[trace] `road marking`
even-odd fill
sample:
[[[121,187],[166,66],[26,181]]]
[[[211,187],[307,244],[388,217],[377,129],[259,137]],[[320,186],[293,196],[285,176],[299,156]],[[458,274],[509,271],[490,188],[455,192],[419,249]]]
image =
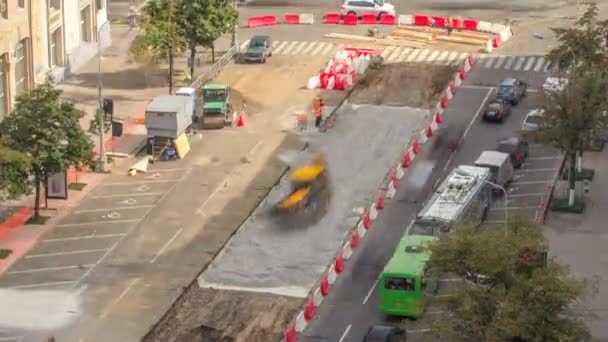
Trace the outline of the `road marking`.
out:
[[[413,50],[410,48],[404,48],[404,49],[399,58],[399,61],[403,62],[408,54]]]
[[[321,42],[320,43],[312,52],[312,55],[316,55],[322,48],[326,46],[327,43]]]
[[[68,241],[72,241],[90,239],[106,238],[119,237],[125,236],[127,234],[122,233],[118,233],[116,234],[110,234],[98,235],[94,234],[90,235],[76,237],[62,238],[49,239],[41,240],[41,242],[53,242]]]
[[[505,63],[504,69],[509,70],[511,67],[515,59],[515,57],[509,56],[506,64]]]
[[[61,224],[55,226],[57,227],[75,227],[87,225],[106,224],[125,223],[138,222],[142,219],[129,219],[127,220],[115,220],[111,221],[105,220],[106,221],[101,221],[83,222],[79,223]]]
[[[345,339],[351,328],[351,324],[348,324],[348,325],[345,329],[339,340],[339,342],[343,342]]]
[[[459,141],[456,148],[461,145],[464,140],[471,129],[473,125],[476,121],[479,115],[483,109],[486,102],[492,93],[493,92],[493,88],[492,88],[488,90],[486,95],[482,101],[477,111],[474,116],[469,123],[463,134],[463,135]],[[456,153],[452,152],[445,165],[442,171],[443,172],[445,172],[450,165]]]
[[[329,53],[335,46],[333,43],[328,43],[326,47],[322,50],[322,54],[325,55]]]
[[[433,331],[430,329],[409,329],[408,328],[407,333],[416,334],[423,333],[427,333]]]
[[[422,50],[418,49],[417,49],[413,51],[412,52],[408,57],[406,60],[407,63],[409,63],[413,61],[416,57],[417,55],[421,53]]]
[[[535,57],[529,57],[528,62],[525,67],[524,70],[525,71],[531,70],[530,69],[533,65],[535,61]]]
[[[415,61],[418,63],[422,62],[430,52],[430,50],[426,49],[424,49],[419,55],[416,59]]]
[[[290,54],[288,53],[299,43],[296,41],[292,42],[283,52],[284,55]]]
[[[111,211],[110,213],[109,211],[107,215],[102,215],[101,218],[112,220],[116,220],[120,218],[121,216],[121,214],[115,211]]]
[[[120,302],[127,294],[132,287],[141,279],[138,278],[134,278],[136,279],[131,280],[128,285],[125,289],[108,307],[101,315],[100,318],[103,319],[108,315],[112,308],[114,306]]]
[[[286,48],[285,47],[288,43],[288,41],[284,41],[273,51],[275,55],[276,54],[280,54],[282,49]]]
[[[377,285],[378,285],[379,281],[380,278],[377,278],[374,282],[372,286],[367,294],[363,300],[362,305],[365,305],[369,299]]]
[[[137,203],[137,200],[136,200],[132,198],[129,198],[127,199],[116,203],[120,204],[124,204],[132,206],[133,205]]]
[[[300,53],[307,44],[307,42],[302,42],[292,51],[291,55],[296,55]]]
[[[66,255],[81,254],[92,253],[103,252],[107,249],[91,249],[89,250],[84,250],[65,252],[52,253],[48,253],[29,255],[27,255],[23,258],[25,259],[47,257]]]
[[[550,71],[550,70],[552,66],[550,62],[549,62],[545,65],[544,72],[547,73]]]
[[[549,160],[560,159],[563,157],[560,155],[556,156],[546,157],[539,157],[529,158],[526,160]]]
[[[449,59],[448,57],[448,64],[450,64],[454,62],[455,62],[455,60],[458,54],[457,52],[452,52],[450,55]]]
[[[93,196],[90,198],[94,199],[98,199],[126,197],[143,196],[152,196],[161,195],[164,193],[160,192],[151,192],[147,193],[135,193],[125,194],[105,195]]]
[[[433,63],[438,56],[439,55],[439,51],[435,50],[436,51],[433,51],[431,55],[427,58],[427,62],[432,63]]]
[[[382,54],[381,52],[381,57],[385,59],[386,59],[391,52],[396,48],[392,46],[390,46],[383,50]]]
[[[396,61],[397,58],[400,54],[400,49],[395,49],[391,55],[389,56],[387,60],[390,61]]]
[[[247,40],[242,43],[244,44],[241,44],[240,49],[241,50],[245,49],[249,43],[250,41],[251,40]]]
[[[116,210],[126,210],[143,209],[152,207],[155,205],[140,205],[142,206],[138,206],[118,207],[110,208],[90,209],[84,209],[75,211],[72,213],[78,214],[82,213],[103,212],[110,212]]]
[[[535,66],[534,69],[535,72],[539,72],[544,63],[545,62],[544,57],[539,57]]]
[[[521,182],[517,181],[513,181],[512,184],[518,184],[516,185],[523,184],[527,185],[534,184],[545,184],[548,182],[546,181],[523,181]]]
[[[497,61],[498,62],[494,65],[494,69],[499,69],[502,65],[504,62],[506,57],[504,56],[500,56]]]
[[[489,224],[504,224],[504,220],[488,220],[484,221],[484,223]]]
[[[439,57],[438,56],[437,62],[444,61],[445,61],[449,53],[448,51],[443,51]]]
[[[138,187],[135,189],[138,191],[144,192],[142,191],[147,191],[151,189],[149,186],[145,185],[142,185]]]
[[[442,279],[439,279],[439,282],[460,282],[464,279],[460,278],[446,278]]]
[[[5,337],[0,337],[0,341],[11,341],[18,342],[22,340],[25,336],[24,334],[23,336],[19,336]]]
[[[11,288],[18,289],[39,288],[37,287],[53,286],[68,285],[76,283],[76,281],[62,281],[58,282],[54,282],[38,283],[33,284],[21,285],[11,287]]]
[[[525,61],[525,57],[519,57],[517,63],[515,65],[514,70],[519,70],[524,62]]]
[[[446,311],[442,310],[427,310],[429,311],[424,311],[425,314],[438,315],[440,315],[446,313]]]
[[[318,44],[318,41],[314,41],[316,42],[310,42],[306,48],[302,52],[302,54],[308,54],[312,48]]]
[[[512,194],[508,195],[510,199],[511,198],[518,198],[522,197],[537,196],[542,196],[545,194],[543,193],[528,193],[526,194]]]
[[[93,264],[80,264],[78,265],[62,266],[56,267],[44,268],[30,269],[11,271],[7,272],[7,274],[17,274],[34,273],[38,272],[57,271],[72,269],[89,268],[95,265]]]
[[[177,179],[156,180],[143,181],[127,182],[122,182],[108,183],[103,185],[104,187],[115,186],[135,185],[138,184],[148,184],[167,183],[178,182],[183,181],[184,177]]]
[[[157,259],[157,258],[161,256],[168,247],[179,235],[183,230],[183,228],[181,228],[177,231],[176,231],[172,238],[165,243],[150,262],[150,263],[154,263]]]
[[[529,209],[535,209],[538,207],[536,206],[525,206],[521,207],[507,207],[507,210],[512,210]],[[504,211],[505,209],[505,207],[503,206],[501,207],[492,207],[491,206],[490,211]]]
[[[469,54],[467,53],[461,53],[458,59],[460,61],[464,61],[466,58],[467,60],[467,58]]]
[[[515,171],[515,174],[523,173],[536,172],[540,172],[553,171],[560,170],[557,168],[540,168],[536,169],[522,169]]]
[[[142,177],[145,179],[159,179],[163,176],[159,173],[153,173],[153,174]]]
[[[488,58],[484,66],[484,68],[489,69],[494,61],[494,58]]]

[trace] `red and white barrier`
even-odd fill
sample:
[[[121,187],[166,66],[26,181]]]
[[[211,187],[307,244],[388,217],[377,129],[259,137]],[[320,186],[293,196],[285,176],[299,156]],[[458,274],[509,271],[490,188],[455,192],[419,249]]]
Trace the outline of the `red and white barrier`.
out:
[[[399,180],[404,177],[406,169],[410,167],[421,151],[421,146],[429,140],[442,123],[443,110],[448,107],[450,101],[455,95],[457,86],[464,80],[474,64],[475,58],[471,55],[465,61],[460,71],[454,75],[453,80],[446,89],[425,127],[418,136],[414,136],[396,167],[391,170],[386,190],[379,193],[377,198],[366,210],[354,228],[349,239],[342,244],[332,263],[323,274],[318,284],[310,294],[307,299],[303,309],[299,312],[294,321],[288,327],[285,333],[284,342],[296,342],[298,333],[301,333],[315,316],[318,308],[326,297],[330,295],[337,276],[343,272],[349,260],[356,249],[360,247],[362,241],[368,230],[372,229],[373,223],[379,216],[385,205],[385,199],[390,200],[396,195]],[[355,49],[351,48],[339,53],[336,59],[328,64],[328,69],[334,68],[334,61],[345,63],[344,58],[352,60],[362,56],[371,56],[374,52],[370,50]]]
[[[266,26],[270,26],[277,25],[277,21],[276,16],[272,15],[268,15],[266,16],[259,16],[253,17],[248,19],[248,27],[251,28],[261,27]]]
[[[314,22],[314,18],[313,14],[307,14],[309,13],[304,14],[292,13],[285,13],[283,23],[286,24],[290,25],[309,24],[313,24]]]
[[[317,88],[335,90],[346,90],[351,88],[355,83],[357,79],[357,75],[363,74],[369,65],[373,56],[377,54],[377,51],[370,49],[346,48],[336,54],[335,58],[329,61],[325,69],[319,75],[309,78],[307,85],[308,90]]]

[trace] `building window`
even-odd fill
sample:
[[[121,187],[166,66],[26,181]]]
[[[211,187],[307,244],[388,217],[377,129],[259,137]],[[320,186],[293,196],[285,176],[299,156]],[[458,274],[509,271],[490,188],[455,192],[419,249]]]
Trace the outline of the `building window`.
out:
[[[18,0],[18,7],[21,8],[25,8],[25,0]]]
[[[106,1],[102,0],[96,0],[96,5],[97,11],[102,10],[104,7],[104,2]]]
[[[5,70],[6,66],[7,54],[2,54],[4,55],[0,55],[0,120],[1,122],[6,115],[8,110],[7,107],[7,103],[8,93],[7,95],[8,84]]]
[[[48,0],[49,4],[49,8],[57,10],[59,10],[61,5],[61,1],[59,0]]]
[[[0,0],[0,18],[7,19],[8,19],[8,0]]]
[[[62,47],[61,36],[61,29],[57,29],[51,34],[51,38],[49,62],[50,66],[53,67],[61,64],[62,58],[62,50],[61,45]]]
[[[22,41],[17,44],[15,51],[15,95],[18,96],[25,93],[27,90],[27,70],[28,72],[27,63],[26,52],[25,47],[25,43]]]
[[[87,6],[81,10],[80,13],[80,23],[81,39],[83,42],[87,42],[91,41],[91,25],[90,6]]]

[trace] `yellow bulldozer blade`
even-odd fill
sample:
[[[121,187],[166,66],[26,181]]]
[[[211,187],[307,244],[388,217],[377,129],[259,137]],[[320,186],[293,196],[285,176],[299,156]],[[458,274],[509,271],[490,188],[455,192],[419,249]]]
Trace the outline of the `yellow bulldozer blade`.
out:
[[[298,190],[291,194],[289,197],[278,204],[278,207],[286,209],[288,208],[292,208],[298,205],[307,197],[310,192],[310,188],[306,187]]]
[[[300,183],[311,182],[317,179],[324,170],[324,165],[310,165],[294,170],[291,175],[292,181]]]

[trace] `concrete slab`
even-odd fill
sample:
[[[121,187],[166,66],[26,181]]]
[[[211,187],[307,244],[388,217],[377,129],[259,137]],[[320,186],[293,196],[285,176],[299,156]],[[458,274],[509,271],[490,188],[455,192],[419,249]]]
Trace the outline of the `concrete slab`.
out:
[[[199,280],[200,286],[219,288],[223,287],[296,296],[305,296],[336,253],[336,248],[353,226],[363,209],[377,194],[378,187],[409,141],[413,131],[418,131],[427,112],[410,108],[363,105],[357,106],[347,105],[338,112],[331,130],[320,136],[312,150],[318,149],[324,153],[328,163],[332,189],[332,202],[326,215],[317,224],[305,228],[283,227],[279,226],[265,214],[270,207],[289,192],[290,186],[286,176],[272,191],[252,216],[240,229]]]

